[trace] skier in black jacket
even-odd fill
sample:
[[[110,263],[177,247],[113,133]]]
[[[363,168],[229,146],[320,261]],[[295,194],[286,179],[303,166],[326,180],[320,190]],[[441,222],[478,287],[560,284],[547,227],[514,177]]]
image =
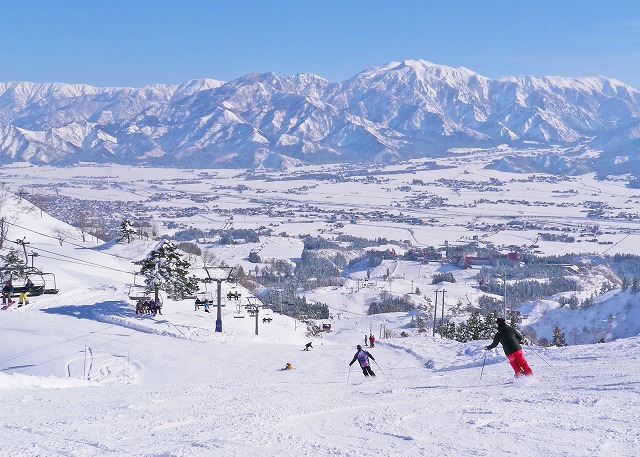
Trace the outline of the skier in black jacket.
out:
[[[349,365],[350,367],[357,359],[363,371],[364,377],[371,376],[376,376],[370,367],[369,358],[375,361],[375,358],[367,351],[363,350],[361,345],[357,345],[357,351]]]
[[[525,340],[521,333],[517,330],[508,326],[504,318],[497,318],[498,330],[491,344],[485,347],[486,350],[494,349],[500,342],[506,355],[515,373],[515,378],[519,377],[523,375],[533,375],[532,371],[524,357],[521,344]]]

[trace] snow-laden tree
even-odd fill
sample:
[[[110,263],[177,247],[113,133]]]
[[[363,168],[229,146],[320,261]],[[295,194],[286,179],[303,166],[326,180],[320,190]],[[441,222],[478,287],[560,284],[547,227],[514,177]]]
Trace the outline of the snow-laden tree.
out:
[[[3,278],[10,278],[15,277],[20,278],[24,278],[26,275],[25,269],[27,266],[24,258],[20,256],[19,252],[12,247],[7,254],[0,256],[1,265],[0,266],[0,272]]]
[[[133,236],[137,234],[137,230],[133,226],[130,220],[127,219],[121,222],[120,229],[120,236],[117,241],[126,241],[128,244],[131,243]]]
[[[552,345],[559,347],[566,346],[565,334],[564,333],[557,324],[556,324],[553,330],[553,336]]]
[[[160,289],[165,291],[168,297],[174,299],[180,299],[185,296],[192,295],[198,291],[198,279],[189,272],[190,263],[183,259],[174,242],[165,240],[148,254],[146,258],[133,263],[142,266],[138,273],[145,278],[145,285],[147,293],[154,293],[156,302],[158,302]]]

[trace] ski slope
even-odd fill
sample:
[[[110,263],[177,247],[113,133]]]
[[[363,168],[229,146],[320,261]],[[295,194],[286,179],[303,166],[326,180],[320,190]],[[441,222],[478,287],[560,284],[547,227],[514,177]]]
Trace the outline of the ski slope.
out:
[[[316,338],[306,337],[303,323],[273,312],[271,324],[259,321],[259,335],[255,335],[255,318],[233,318],[236,309],[230,301],[222,310],[223,332],[215,333],[215,311],[194,310],[193,302],[164,300],[163,315],[137,317],[127,295],[134,261],[152,246],[147,243],[78,246],[78,239],[62,244],[12,226],[8,240],[29,235],[33,248],[54,252],[40,264],[55,272],[60,293],[32,298],[29,305],[0,312],[0,447],[6,456],[354,456],[492,456],[506,454],[528,456],[636,456],[640,454],[640,375],[637,369],[640,339],[636,336],[602,344],[551,348],[524,348],[535,377],[516,381],[500,348],[484,352],[485,341],[464,344],[431,336],[429,332],[406,338],[380,338],[373,350],[375,379],[366,379],[356,365],[348,367],[356,347],[371,330],[378,338],[381,324],[399,333],[407,321],[405,314],[365,316],[360,303],[340,302],[343,312],[331,322],[333,331]],[[29,216],[28,228],[45,234],[53,221]],[[303,351],[306,342],[313,341],[313,350]],[[280,371],[289,361],[295,369]],[[235,285],[224,285],[223,295]]]

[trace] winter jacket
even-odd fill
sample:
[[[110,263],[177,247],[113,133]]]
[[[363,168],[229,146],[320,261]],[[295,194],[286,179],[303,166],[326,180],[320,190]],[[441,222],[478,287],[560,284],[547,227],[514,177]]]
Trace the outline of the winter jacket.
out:
[[[375,360],[375,358],[367,351],[363,351],[365,350],[361,349],[357,351],[352,360],[349,364],[351,366],[357,359],[361,367],[364,367],[369,366],[369,358],[373,360]]]
[[[10,296],[13,292],[14,288],[12,284],[8,283],[4,285],[4,286],[2,289],[2,294],[6,296]]]
[[[492,343],[485,349],[491,349],[496,347],[498,343],[502,344],[503,350],[507,356],[522,349],[520,344],[522,343],[524,339],[521,333],[517,330],[504,324],[499,326]]]

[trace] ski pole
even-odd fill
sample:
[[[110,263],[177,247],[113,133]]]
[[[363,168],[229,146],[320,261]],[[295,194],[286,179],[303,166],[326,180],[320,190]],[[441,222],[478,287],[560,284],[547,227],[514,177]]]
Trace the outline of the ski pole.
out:
[[[481,381],[483,374],[483,372],[486,360],[486,351],[485,351],[483,359],[482,369],[481,370],[480,381]]]
[[[552,368],[552,366],[541,356],[534,350],[533,349],[531,345],[527,345],[528,348],[541,359],[550,367]]]
[[[376,365],[380,370],[382,374],[385,374],[383,370],[381,368],[377,362],[377,361],[374,360],[374,361],[376,364]]]

